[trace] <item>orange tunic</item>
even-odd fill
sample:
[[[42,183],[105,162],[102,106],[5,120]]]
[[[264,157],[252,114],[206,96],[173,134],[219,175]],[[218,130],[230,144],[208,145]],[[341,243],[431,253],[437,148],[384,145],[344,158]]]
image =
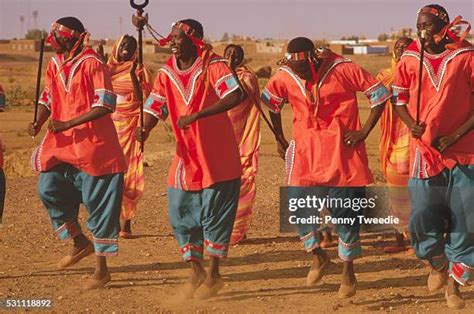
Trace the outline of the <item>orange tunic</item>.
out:
[[[63,55],[54,56],[48,65],[46,73],[46,84],[39,103],[51,111],[51,119],[62,121],[70,120],[88,112],[95,107],[104,107],[114,112],[116,103],[116,97],[112,90],[111,79],[107,68],[92,49],[88,49],[66,65],[62,67]],[[128,168],[119,143],[114,125],[110,115],[106,115],[96,120],[91,121],[59,133],[47,132],[39,147],[34,152],[32,158],[33,168],[38,171],[47,171],[58,164],[65,163],[69,164],[92,176],[98,176],[122,172]]]
[[[310,95],[305,82],[300,78],[288,67],[282,67],[268,82],[262,94],[262,100],[275,112],[279,112],[283,104],[287,102],[291,105],[293,116],[292,140],[286,154],[287,185],[292,186],[365,186],[373,182],[373,178],[368,166],[368,160],[364,143],[360,143],[353,148],[344,143],[344,135],[349,131],[361,130],[356,93],[361,90],[369,98],[371,107],[382,105],[390,98],[390,94],[381,82],[376,81],[373,76],[349,60],[330,52],[317,71],[318,91],[317,95]]]
[[[435,176],[447,167],[451,169],[458,163],[464,165],[474,165],[474,134],[472,130],[447,149],[442,154],[432,146],[433,141],[442,136],[451,134],[471,117],[474,112],[474,68],[473,47],[465,47],[454,50],[448,50],[438,55],[432,55],[425,52],[424,67],[422,79],[422,88],[420,106],[420,121],[426,123],[426,129],[420,140],[411,138],[410,147],[410,175],[415,178],[424,179]],[[408,105],[408,110],[412,117],[416,118],[416,110],[419,70],[420,45],[418,40],[409,46],[403,55],[397,67],[393,84],[394,93],[397,98],[397,105]]]
[[[176,153],[169,172],[168,186],[187,191],[199,191],[216,183],[241,178],[241,166],[237,143],[230,120],[225,112],[201,119],[190,125],[184,130],[177,128],[177,121],[180,116],[192,114],[212,105],[238,88],[238,84],[223,59],[216,55],[211,58],[206,75],[207,84],[203,75],[202,59],[198,57],[195,62],[189,69],[182,71],[178,68],[174,54],[158,72],[152,92],[145,104],[145,111],[157,118],[166,119],[169,114],[173,131],[176,139]]]

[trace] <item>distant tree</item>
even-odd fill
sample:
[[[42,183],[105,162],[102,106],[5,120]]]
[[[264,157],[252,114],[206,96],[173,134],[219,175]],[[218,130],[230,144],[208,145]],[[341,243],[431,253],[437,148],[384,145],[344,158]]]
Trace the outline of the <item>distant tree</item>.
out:
[[[35,28],[38,28],[37,23],[38,16],[39,14],[38,10],[34,10],[32,13],[32,18],[33,16]]]
[[[378,37],[378,41],[383,42],[387,41],[389,38],[388,34],[384,33],[380,34]]]
[[[221,41],[225,42],[229,41],[230,37],[229,39],[229,36],[227,32],[225,32],[222,37],[221,40]]]
[[[20,31],[21,37],[24,33],[24,26],[25,18],[24,16],[20,16],[21,28],[21,33]]]
[[[40,40],[42,36],[43,39],[47,38],[48,34],[45,30],[33,29],[29,30],[25,36],[25,39],[34,40]]]
[[[349,37],[348,36],[347,40],[356,40],[354,41],[358,42],[360,38],[357,36],[353,35]]]

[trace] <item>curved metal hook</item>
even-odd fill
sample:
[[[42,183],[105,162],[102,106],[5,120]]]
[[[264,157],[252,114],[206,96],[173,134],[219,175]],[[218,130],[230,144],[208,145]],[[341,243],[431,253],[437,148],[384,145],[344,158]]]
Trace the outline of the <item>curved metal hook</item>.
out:
[[[149,0],[143,0],[145,1],[141,4],[139,4],[135,3],[135,0],[130,0],[130,3],[131,7],[137,10],[142,10],[149,4]]]

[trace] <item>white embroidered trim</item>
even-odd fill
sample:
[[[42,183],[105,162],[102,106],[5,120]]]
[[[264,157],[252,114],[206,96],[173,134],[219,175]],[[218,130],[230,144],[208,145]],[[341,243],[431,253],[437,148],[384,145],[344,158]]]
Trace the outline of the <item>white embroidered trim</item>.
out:
[[[161,120],[162,118],[158,116],[155,112],[149,109],[145,109],[144,107],[144,112],[145,112],[151,115],[157,119]]]
[[[67,84],[63,75],[62,71],[60,71],[61,65],[60,65],[58,60],[54,57],[52,59],[56,66],[60,76],[62,82],[66,92],[70,92],[71,84],[72,79],[77,69],[82,62],[87,59],[92,58],[96,60],[100,63],[103,64],[102,60],[101,60],[97,57],[93,55],[85,55],[75,62],[72,67],[68,77]]]
[[[444,77],[447,65],[453,58],[462,53],[468,51],[474,51],[474,47],[466,47],[447,53],[446,55],[442,54],[438,56],[443,58],[439,69],[437,74],[431,65],[428,61],[424,60],[423,61],[424,66],[434,87],[437,92],[439,92],[442,81]],[[418,60],[420,60],[420,55],[418,52],[410,51],[406,51],[402,56],[410,56],[414,57]]]
[[[342,63],[350,63],[351,61],[350,59],[342,58],[344,59],[339,59],[334,61],[334,62],[331,66],[324,74],[321,79],[318,83],[318,88],[320,88],[331,71],[338,65]]]
[[[291,140],[288,148],[285,154],[285,158],[287,170],[287,177],[288,175],[287,184],[290,185],[291,183],[291,178],[294,166],[294,165],[296,146],[295,140]]]
[[[174,73],[173,74],[174,69],[168,69],[170,68],[166,65],[165,65],[157,72],[162,71],[169,77],[176,87],[181,95],[187,106],[189,105],[192,99],[193,93],[194,95],[195,84],[200,74],[202,74],[202,68],[198,69],[193,73],[189,83],[186,89],[185,88],[182,83],[180,79],[176,77]]]
[[[378,82],[368,88],[363,92],[367,97],[368,94],[369,96],[372,91],[373,93],[373,90],[377,89],[376,87],[380,85],[383,85],[383,83],[379,81]]]
[[[286,66],[284,66],[277,69],[283,71],[289,74],[297,84],[300,89],[301,92],[305,98],[307,97],[306,90],[303,84],[301,79],[288,67]]]

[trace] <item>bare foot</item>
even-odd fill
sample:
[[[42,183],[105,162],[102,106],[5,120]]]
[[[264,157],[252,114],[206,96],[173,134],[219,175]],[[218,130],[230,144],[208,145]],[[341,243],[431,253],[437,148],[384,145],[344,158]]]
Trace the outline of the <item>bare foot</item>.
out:
[[[131,226],[131,220],[125,220],[121,229],[121,231],[127,232],[128,233],[132,233]]]
[[[349,298],[355,295],[356,293],[356,285],[357,281],[354,273],[353,266],[353,262],[351,261],[343,262],[343,271],[341,284],[338,292],[338,296],[341,298]]]
[[[136,237],[132,234],[131,225],[131,220],[125,220],[123,224],[119,233],[119,235],[121,238],[128,239],[132,239]]]
[[[191,274],[186,283],[179,288],[176,297],[176,301],[180,302],[183,301],[187,301],[193,298],[196,290],[202,285],[206,278],[206,272],[200,263],[196,262],[192,262],[191,267]]]
[[[64,269],[70,267],[76,264],[81,260],[86,257],[94,253],[95,250],[93,244],[86,238],[82,235],[85,240],[74,241],[74,246],[70,254],[63,257],[58,263],[58,269]]]
[[[461,293],[459,289],[459,283],[454,280],[451,276],[448,280],[446,292],[445,296],[447,302],[447,306],[452,309],[461,309],[465,307],[465,303],[462,297]]]
[[[111,279],[110,273],[109,272],[103,273],[95,272],[93,276],[89,278],[86,279],[83,284],[83,289],[86,290],[100,289],[105,287],[105,286]]]
[[[307,286],[312,286],[318,282],[320,281],[324,274],[325,269],[329,266],[330,262],[330,258],[329,257],[325,251],[318,249],[320,250],[317,250],[313,251],[313,262],[309,272],[308,272],[306,280]]]
[[[219,277],[215,277],[207,276],[206,279],[202,285],[195,291],[194,296],[196,299],[201,300],[206,300],[217,295],[218,291],[224,287],[224,282],[220,276]]]
[[[435,291],[440,289],[445,286],[448,280],[448,275],[447,271],[448,265],[444,266],[441,270],[437,270],[433,268],[431,268],[427,282],[427,284],[429,291]]]

